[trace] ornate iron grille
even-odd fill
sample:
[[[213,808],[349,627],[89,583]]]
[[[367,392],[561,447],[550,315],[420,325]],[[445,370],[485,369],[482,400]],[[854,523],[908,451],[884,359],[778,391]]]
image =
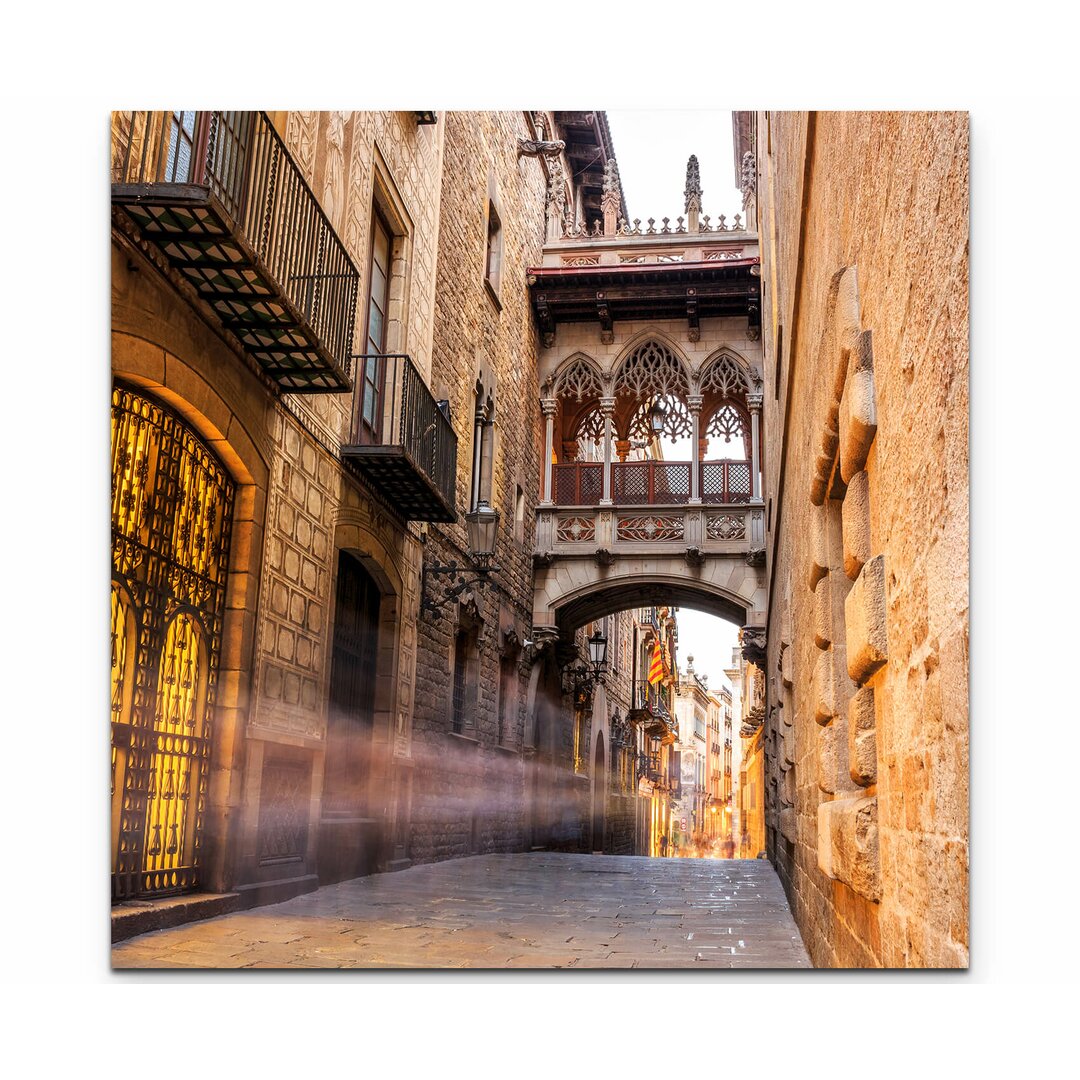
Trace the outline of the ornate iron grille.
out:
[[[147,398],[120,386],[114,388],[112,408],[112,538],[113,542],[112,683],[113,899],[176,893],[199,885],[202,825],[205,812],[212,713],[217,675],[234,487],[218,460],[178,418]]]
[[[613,465],[613,500],[616,505],[638,505],[685,504],[690,497],[691,463],[655,461],[619,462]]]
[[[708,504],[739,503],[749,502],[752,494],[751,479],[751,463],[747,461],[719,461],[701,463],[701,494],[703,502]]]
[[[603,495],[603,463],[575,462],[553,466],[554,478],[553,484],[557,505],[596,505]]]

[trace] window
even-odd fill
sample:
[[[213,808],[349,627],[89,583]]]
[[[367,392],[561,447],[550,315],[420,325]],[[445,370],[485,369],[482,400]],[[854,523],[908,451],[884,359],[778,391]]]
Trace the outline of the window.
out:
[[[493,202],[488,203],[487,245],[485,275],[485,281],[497,302],[499,297],[503,252],[503,238],[500,218]]]
[[[465,720],[465,704],[468,658],[469,633],[464,630],[459,630],[455,639],[452,709],[452,731],[459,734],[463,731]]]
[[[573,763],[575,775],[588,775],[587,751],[589,732],[587,703],[583,698],[575,702],[574,719],[574,732]]]
[[[515,541],[522,544],[525,542],[524,524],[525,510],[525,503],[523,490],[521,486],[517,484],[515,495],[514,536]]]
[[[369,288],[363,365],[360,381],[360,403],[361,435],[376,443],[380,440],[382,415],[382,396],[385,362],[381,357],[386,351],[387,312],[389,295],[392,237],[389,229],[377,212],[373,218],[371,260],[369,271]]]
[[[454,641],[452,676],[451,731],[457,734],[473,734],[476,724],[477,693],[479,682],[479,660],[478,627],[473,624],[458,627]]]

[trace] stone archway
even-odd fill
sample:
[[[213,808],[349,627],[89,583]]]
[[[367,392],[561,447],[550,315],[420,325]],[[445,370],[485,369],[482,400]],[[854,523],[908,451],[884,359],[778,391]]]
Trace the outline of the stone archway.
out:
[[[620,560],[610,567],[598,567],[593,559],[574,560],[581,565],[567,567],[564,559],[557,574],[542,569],[537,572],[533,627],[546,626],[557,628],[560,638],[567,639],[580,625],[631,607],[665,604],[704,611],[739,625],[764,626],[765,587],[761,568],[748,566],[744,559],[714,559],[695,572],[681,557],[655,559]]]

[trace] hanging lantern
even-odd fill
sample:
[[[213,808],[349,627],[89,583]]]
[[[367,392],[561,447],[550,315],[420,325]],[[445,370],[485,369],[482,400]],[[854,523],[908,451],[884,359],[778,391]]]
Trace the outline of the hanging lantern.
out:
[[[499,512],[495,510],[485,501],[481,499],[474,510],[464,515],[467,525],[470,554],[478,569],[485,571],[494,552],[499,518]]]

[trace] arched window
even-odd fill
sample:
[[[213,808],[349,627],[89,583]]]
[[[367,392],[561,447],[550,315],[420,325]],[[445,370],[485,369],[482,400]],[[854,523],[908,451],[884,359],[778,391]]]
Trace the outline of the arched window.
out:
[[[718,407],[708,421],[703,431],[710,441],[708,457],[713,458],[745,459],[750,457],[751,449],[750,443],[751,430],[744,414],[733,405],[725,402]]]
[[[622,363],[615,378],[614,391],[615,396],[624,395],[640,400],[673,396],[685,399],[690,389],[684,366],[670,348],[658,341],[650,340],[637,346]]]
[[[722,353],[708,364],[701,375],[699,390],[704,395],[714,394],[720,398],[727,399],[740,397],[753,391],[753,379],[748,367],[734,357],[726,353]]]
[[[591,409],[583,415],[576,427],[575,437],[578,444],[578,461],[603,460],[603,443],[605,430],[604,417],[601,409],[597,406]]]
[[[583,357],[578,357],[560,371],[554,380],[553,396],[562,399],[575,399],[578,403],[603,396],[603,381],[601,375],[593,365]]]

